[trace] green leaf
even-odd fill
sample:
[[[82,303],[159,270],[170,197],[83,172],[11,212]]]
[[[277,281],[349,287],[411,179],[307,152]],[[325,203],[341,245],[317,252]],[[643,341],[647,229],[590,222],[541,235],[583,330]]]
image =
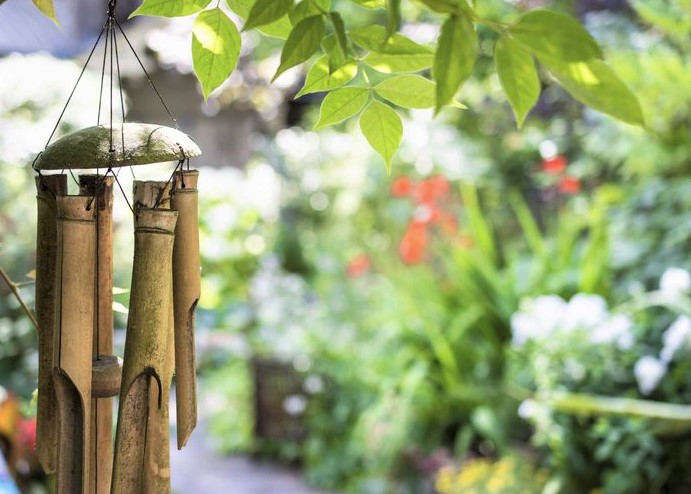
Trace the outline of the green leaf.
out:
[[[380,8],[384,8],[386,5],[386,0],[351,0],[355,3],[365,8],[373,9]]]
[[[293,0],[257,0],[250,10],[242,31],[246,31],[252,28],[265,25],[278,20],[289,12],[293,6]]]
[[[54,5],[52,0],[32,0],[34,4],[42,14],[52,20],[55,24],[59,26],[59,23],[55,14]]]
[[[329,70],[332,72],[343,66],[347,62],[348,50],[348,41],[346,36],[345,27],[343,20],[339,13],[331,11],[329,14],[334,30],[335,44],[334,48],[329,53]]]
[[[275,21],[257,28],[258,31],[268,36],[283,39],[287,38],[292,28],[292,25],[287,15],[285,15]],[[255,0],[225,0],[231,10],[243,19],[247,19],[252,8],[255,3]]]
[[[583,62],[561,63],[551,60],[547,61],[541,59],[541,61],[555,77],[562,87],[576,99],[594,109],[627,123],[641,126],[645,125],[641,108],[638,100],[625,84],[621,81],[612,69],[601,60],[595,59]]]
[[[391,36],[387,35],[386,29],[382,26],[376,25],[371,25],[349,31],[349,35],[351,40],[363,48],[369,50],[387,54],[433,54],[434,50],[431,47],[419,44],[399,33],[395,33]]]
[[[431,81],[421,76],[412,74],[404,74],[394,76],[384,80],[373,88],[378,95],[392,103],[401,107],[415,109],[421,109],[434,107],[436,99],[435,94],[435,84]]]
[[[315,15],[302,20],[294,27],[285,43],[281,55],[280,65],[272,79],[272,82],[281,74],[288,69],[301,63],[309,59],[312,54],[319,49],[323,36],[325,27],[323,19],[321,15]]]
[[[192,32],[192,51],[194,70],[201,84],[205,99],[207,99],[210,93],[224,82],[230,75],[238,61],[241,45],[241,39],[236,26],[219,7],[199,13],[193,25]]]
[[[369,89],[362,87],[347,87],[331,91],[324,99],[320,108],[320,117],[314,127],[315,130],[322,127],[338,123],[359,113],[366,104],[370,97]]]
[[[577,20],[565,14],[544,10],[534,10],[523,15],[512,25],[508,28],[507,33],[524,48],[542,59],[550,59],[569,62],[584,61],[596,58],[602,58],[602,52],[596,41],[592,37]]]
[[[211,0],[144,0],[140,6],[130,15],[130,18],[139,15],[145,15],[167,17],[174,17],[191,15],[201,11],[207,7]]]
[[[303,86],[297,94],[296,98],[306,94],[334,89],[339,87],[345,84],[354,78],[357,73],[357,65],[354,63],[349,63],[330,73],[328,57],[324,55],[315,62],[307,73],[305,82]]]
[[[297,25],[301,20],[315,15],[326,14],[331,9],[331,0],[303,0],[288,14],[292,25]]]
[[[412,72],[416,72],[431,67],[433,60],[433,54],[388,54],[372,52],[362,60],[368,65],[378,71],[385,73]]]
[[[467,16],[462,14],[457,16],[450,16],[442,26],[434,61],[433,73],[437,84],[436,111],[451,100],[464,82],[472,73],[478,50],[478,41],[473,24]]]
[[[398,114],[391,108],[387,105],[377,101],[372,101],[360,117],[360,128],[371,146],[384,158],[388,172],[391,173],[391,159],[398,148],[400,144],[402,136],[402,123]]]
[[[401,5],[400,7],[401,0],[387,0],[387,21],[386,32],[388,37],[398,31],[400,25],[401,19]]]
[[[416,0],[420,3],[424,4],[432,10],[439,13],[458,13],[464,10],[469,10],[467,3],[463,0]]]
[[[513,109],[518,127],[522,127],[525,117],[537,102],[540,94],[540,81],[534,61],[531,55],[506,36],[501,36],[495,46],[495,62],[500,82]]]

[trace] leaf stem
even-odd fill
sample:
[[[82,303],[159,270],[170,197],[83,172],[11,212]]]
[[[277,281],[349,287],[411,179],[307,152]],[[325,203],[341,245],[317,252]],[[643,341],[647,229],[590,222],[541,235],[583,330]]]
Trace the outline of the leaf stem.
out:
[[[29,318],[37,330],[39,328],[38,324],[33,314],[23,299],[19,292],[18,287],[9,277],[1,265],[0,268],[0,275],[8,286],[15,297],[20,304],[25,313]]]

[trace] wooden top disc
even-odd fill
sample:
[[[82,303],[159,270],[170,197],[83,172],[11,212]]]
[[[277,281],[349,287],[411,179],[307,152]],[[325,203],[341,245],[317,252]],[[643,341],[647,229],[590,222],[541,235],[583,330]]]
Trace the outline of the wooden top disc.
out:
[[[161,125],[137,123],[125,123],[123,124],[114,124],[112,130],[112,146],[115,151],[111,151],[111,128],[103,125],[90,127],[68,134],[47,147],[38,157],[33,166],[37,170],[87,169],[129,166],[174,161],[201,155],[201,150],[187,135],[175,129]]]

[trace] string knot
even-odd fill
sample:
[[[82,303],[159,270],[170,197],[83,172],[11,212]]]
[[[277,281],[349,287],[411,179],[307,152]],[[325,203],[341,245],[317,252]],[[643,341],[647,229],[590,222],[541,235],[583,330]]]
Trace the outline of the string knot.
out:
[[[107,15],[111,18],[114,17],[116,5],[116,0],[109,0],[108,5],[108,11]]]

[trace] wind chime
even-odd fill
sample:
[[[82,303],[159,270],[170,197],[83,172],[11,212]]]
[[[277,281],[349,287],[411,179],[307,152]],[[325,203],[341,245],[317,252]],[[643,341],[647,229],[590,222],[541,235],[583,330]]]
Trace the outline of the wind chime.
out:
[[[35,162],[38,210],[37,227],[36,310],[39,329],[39,379],[36,451],[45,472],[56,474],[56,494],[159,494],[170,493],[169,428],[169,401],[172,379],[176,375],[177,443],[179,450],[185,445],[197,421],[195,372],[194,313],[200,293],[200,273],[197,198],[198,171],[189,168],[189,158],[202,154],[196,144],[180,130],[114,15],[116,0],[109,0],[106,22],[82,70],[82,74],[103,37],[104,44],[101,92],[103,96],[107,59],[110,66],[110,114],[108,124],[101,124],[101,98],[96,126],[77,131],[49,144],[60,120]],[[121,167],[176,161],[178,165],[167,181],[134,181],[133,199],[128,204],[133,213],[135,245],[126,340],[123,360],[113,355],[113,191]],[[125,122],[123,107],[120,123],[113,123],[114,78],[120,79],[116,29],[125,39],[175,127]],[[66,171],[78,182],[78,195],[69,195]],[[113,399],[119,396],[116,433],[113,439]],[[93,170],[97,173],[74,176],[74,170]],[[66,109],[81,79],[81,74],[62,112]]]

